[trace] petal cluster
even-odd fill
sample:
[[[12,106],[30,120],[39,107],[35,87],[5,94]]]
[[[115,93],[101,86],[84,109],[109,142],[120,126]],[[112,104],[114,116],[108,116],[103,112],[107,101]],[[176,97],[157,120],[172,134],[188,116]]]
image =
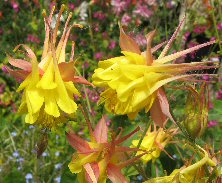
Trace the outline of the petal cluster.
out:
[[[120,137],[121,133],[116,138],[114,134],[112,136],[112,140],[108,142],[108,130],[104,116],[99,122],[93,131],[90,124],[88,124],[90,133],[90,142],[86,141],[77,136],[73,131],[67,133],[67,138],[70,144],[76,151],[73,155],[72,160],[69,165],[69,168],[72,173],[77,173],[79,182],[105,182],[108,177],[112,182],[119,183],[127,183],[128,181],[121,172],[121,169],[137,160],[146,153],[143,153],[131,159],[127,158],[125,153],[135,151],[139,149],[126,147],[121,145],[124,141],[140,129],[138,128],[126,136]]]
[[[165,132],[163,128],[159,128],[157,131],[155,126],[153,131],[151,128],[151,125],[148,131],[143,139],[139,148],[140,149],[145,151],[149,151],[152,152],[141,157],[141,160],[145,163],[146,163],[151,160],[154,162],[160,155],[161,152],[163,151],[167,153],[168,154],[164,149],[167,144],[169,144],[172,138],[177,132],[177,130],[175,129],[173,129],[166,131]],[[139,140],[133,140],[132,143],[132,147],[137,147],[139,142]],[[139,151],[138,150],[137,155],[144,153]]]
[[[17,91],[23,91],[22,102],[18,111],[20,112],[26,113],[25,123],[39,124],[43,127],[50,128],[56,126],[63,121],[62,119],[66,114],[70,115],[76,112],[77,106],[73,99],[73,95],[80,95],[74,84],[74,82],[78,83],[89,84],[85,79],[75,75],[75,70],[73,58],[74,56],[74,42],[73,45],[70,61],[66,63],[66,55],[65,50],[70,32],[73,27],[80,27],[80,25],[72,24],[74,25],[69,25],[72,14],[70,13],[66,22],[61,38],[57,44],[57,36],[60,23],[60,18],[64,10],[64,6],[62,6],[58,15],[57,21],[54,29],[51,28],[53,14],[55,8],[54,6],[48,18],[44,10],[43,14],[45,23],[45,29],[46,33],[45,37],[44,46],[42,53],[41,61],[39,63],[33,51],[27,45],[18,45],[15,50],[15,51],[22,47],[24,48],[27,59],[16,59],[9,57],[9,63],[13,66],[18,68],[21,70],[12,70],[11,68],[7,67],[9,73],[18,79],[23,80]]]
[[[205,166],[215,167],[216,165],[209,157],[207,152],[203,149],[199,147],[200,150],[203,151],[203,158],[199,161],[189,166],[180,168],[181,169],[176,169],[168,176],[154,178],[144,182],[145,183],[185,183],[190,182],[203,183],[207,182],[204,176],[205,176],[204,170]]]
[[[141,52],[136,42],[129,36],[125,33],[122,27],[120,27],[120,48],[121,46],[123,56],[113,58],[99,62],[98,67],[94,72],[92,77],[94,85],[105,89],[101,96],[99,103],[105,103],[105,108],[110,112],[121,115],[126,114],[133,120],[141,110],[145,109],[146,112],[151,111],[151,116],[155,123],[161,126],[165,123],[168,118],[173,120],[170,113],[168,101],[165,93],[163,87],[167,83],[177,80],[187,80],[196,76],[195,74],[187,74],[188,71],[198,70],[210,68],[216,66],[207,66],[207,62],[200,62],[179,64],[169,63],[169,62],[174,60],[191,52],[214,43],[215,41],[208,42],[170,55],[166,55],[181,26],[182,21],[179,26],[157,59],[154,59],[153,53],[166,43],[162,43],[152,48],[151,47],[151,43],[156,31],[150,32],[147,36],[147,48],[145,52]]]

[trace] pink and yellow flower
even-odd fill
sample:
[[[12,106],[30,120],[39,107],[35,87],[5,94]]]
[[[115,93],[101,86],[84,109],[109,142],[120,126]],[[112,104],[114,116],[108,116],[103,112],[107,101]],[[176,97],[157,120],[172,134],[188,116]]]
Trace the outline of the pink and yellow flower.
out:
[[[17,91],[23,91],[22,102],[19,109],[19,112],[26,113],[25,122],[32,124],[39,124],[43,127],[50,128],[55,127],[62,122],[65,115],[70,115],[75,113],[77,109],[77,105],[73,99],[73,95],[80,95],[73,83],[91,84],[83,78],[75,75],[75,68],[73,59],[74,55],[74,42],[73,44],[71,56],[69,62],[66,62],[66,55],[65,50],[70,32],[73,27],[81,27],[80,25],[76,24],[69,25],[72,14],[70,13],[66,22],[61,39],[57,44],[56,40],[60,23],[60,18],[64,10],[64,4],[60,10],[54,30],[51,29],[52,19],[55,7],[53,7],[49,17],[47,17],[45,10],[43,13],[45,24],[45,30],[46,32],[42,56],[40,62],[38,62],[37,58],[33,51],[27,45],[18,45],[15,49],[16,52],[22,46],[26,52],[27,60],[20,59],[16,59],[9,57],[9,63],[13,66],[18,68],[21,70],[13,70],[7,66],[6,68],[10,74],[18,79],[23,80]]]
[[[130,152],[137,151],[137,148],[132,148],[120,146],[124,141],[135,133],[140,129],[138,128],[126,136],[120,137],[121,133],[116,138],[113,133],[111,142],[108,141],[108,130],[105,119],[103,116],[93,131],[90,124],[88,124],[89,128],[90,136],[90,141],[86,141],[77,136],[74,132],[67,133],[67,138],[70,144],[77,152],[73,154],[72,160],[69,164],[69,168],[72,173],[78,174],[78,178],[79,182],[94,182],[92,183],[101,182],[106,182],[107,178],[116,183],[127,183],[128,181],[121,172],[121,169],[132,163],[138,159],[146,153],[143,153],[131,159],[127,159],[125,153]]]

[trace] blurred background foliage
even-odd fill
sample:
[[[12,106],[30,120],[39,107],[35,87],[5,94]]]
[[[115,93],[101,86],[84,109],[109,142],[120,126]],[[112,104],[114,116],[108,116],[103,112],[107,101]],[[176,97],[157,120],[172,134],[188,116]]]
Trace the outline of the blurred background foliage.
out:
[[[187,0],[183,1],[177,0],[97,0],[91,1],[69,0],[56,1],[42,0],[1,0],[0,5],[0,67],[7,63],[7,54],[14,55],[13,50],[20,42],[29,45],[35,52],[39,59],[41,55],[45,33],[42,12],[44,8],[48,13],[54,4],[58,9],[62,4],[66,4],[66,11],[61,20],[63,25],[69,12],[73,12],[72,22],[84,25],[84,29],[75,29],[71,32],[67,53],[71,52],[71,41],[76,41],[75,57],[80,74],[91,80],[91,76],[97,65],[98,61],[120,55],[120,49],[118,44],[119,34],[118,22],[120,22],[127,28],[127,32],[135,39],[142,49],[146,46],[145,34],[156,28],[157,34],[153,43],[159,43],[169,39],[182,18],[186,13],[186,20],[171,52],[181,50],[214,39],[222,40],[222,0]],[[22,96],[15,92],[19,84],[2,70],[0,72],[0,168],[0,182],[8,183],[39,182],[62,182],[66,183],[77,182],[76,175],[70,173],[68,166],[74,151],[66,140],[64,128],[50,134],[46,137],[45,132],[33,126],[24,123],[24,118],[16,114]],[[202,139],[198,139],[198,143],[203,145],[209,144],[216,150],[221,149],[222,127],[222,89],[220,77],[215,83],[209,84],[210,106],[208,128]],[[99,98],[99,91],[88,87],[79,88],[84,99],[75,99],[86,108],[94,125],[106,112],[103,107],[95,105]],[[213,46],[204,48],[183,58],[176,60],[177,63],[205,60],[221,61],[221,50],[220,45],[216,44]],[[149,120],[147,116],[141,115],[134,121],[129,121],[126,116],[114,116],[107,114],[110,120],[106,123],[114,130],[122,125],[125,134],[139,125],[145,128],[146,124]],[[169,89],[168,95],[173,112],[179,121],[185,120],[185,105],[188,92],[173,89]],[[178,149],[172,145],[166,148],[167,152],[175,157],[173,161],[163,153],[157,163],[160,172],[166,169],[170,173],[174,168],[182,166],[183,162],[178,153]],[[87,128],[82,114],[79,110],[74,119],[70,119],[70,123],[79,135],[87,138]],[[42,138],[48,138],[48,147],[39,159],[36,158],[36,144],[42,141]],[[142,178],[135,169],[132,167],[126,171],[132,182],[141,182]],[[155,176],[153,163],[147,163],[146,168],[147,174],[151,177]],[[189,159],[191,153],[183,150],[184,159]],[[220,74],[220,70],[213,69],[211,73]],[[130,145],[131,138],[125,145]],[[181,83],[174,86],[184,86]],[[181,140],[179,135],[176,140]],[[168,169],[170,164],[173,169]],[[208,77],[202,78],[208,81]],[[183,143],[177,145],[182,147]]]

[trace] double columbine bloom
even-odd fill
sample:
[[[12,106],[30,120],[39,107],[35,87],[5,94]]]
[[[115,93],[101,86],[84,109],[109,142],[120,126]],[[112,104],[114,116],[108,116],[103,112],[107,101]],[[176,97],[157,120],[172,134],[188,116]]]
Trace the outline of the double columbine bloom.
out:
[[[42,57],[41,58],[41,62],[38,62],[34,53],[27,45],[18,45],[15,49],[15,51],[21,47],[25,49],[27,58],[31,62],[20,59],[16,59],[9,57],[9,62],[11,65],[21,69],[22,70],[13,70],[7,67],[8,72],[15,77],[21,80],[24,80],[20,85],[17,91],[23,91],[22,102],[18,111],[20,112],[26,113],[25,122],[32,124],[39,124],[43,127],[50,128],[55,127],[63,122],[63,120],[67,114],[70,115],[75,113],[77,109],[77,105],[73,99],[73,95],[80,95],[74,84],[75,83],[91,84],[85,80],[85,79],[75,75],[75,70],[73,58],[74,56],[74,42],[73,44],[72,51],[69,62],[66,62],[66,55],[65,50],[70,32],[73,27],[82,27],[77,24],[68,25],[73,14],[70,13],[66,22],[60,41],[57,44],[56,40],[60,23],[60,18],[64,10],[64,6],[62,6],[59,13],[55,27],[52,31],[51,27],[52,19],[55,7],[54,6],[48,18],[44,10],[43,14],[45,25],[45,30],[46,32]]]
[[[128,135],[121,137],[121,131],[117,137],[115,134],[112,134],[112,139],[110,142],[108,139],[108,130],[104,116],[99,122],[93,131],[90,124],[88,124],[89,128],[90,136],[90,142],[86,141],[77,136],[73,131],[67,133],[67,138],[70,144],[77,152],[73,156],[72,161],[69,165],[70,171],[73,173],[77,173],[79,182],[101,183],[105,182],[108,177],[112,182],[119,183],[127,183],[128,181],[121,172],[121,169],[127,166],[142,157],[146,152],[143,153],[129,160],[125,153],[131,152],[139,150],[136,148],[132,148],[121,146],[120,145],[126,140],[139,130],[139,128],[136,129]]]
[[[207,66],[207,62],[201,62],[178,64],[168,63],[178,58],[201,48],[215,43],[215,41],[211,41],[170,55],[166,55],[169,49],[176,36],[183,21],[182,21],[169,41],[157,59],[154,60],[153,53],[161,47],[165,43],[162,43],[152,48],[151,47],[152,40],[155,34],[155,30],[151,32],[146,36],[147,40],[147,48],[145,52],[141,52],[136,42],[124,32],[123,28],[120,25],[120,46],[122,50],[123,56],[113,58],[99,62],[99,68],[97,69],[92,77],[94,85],[104,88],[105,90],[101,95],[99,104],[105,103],[105,108],[110,112],[121,115],[126,114],[132,119],[136,117],[139,111],[145,108],[145,112],[150,111],[152,118],[156,124],[163,126],[168,118],[173,119],[170,113],[168,101],[164,91],[163,86],[168,83],[177,80],[184,80],[193,79],[197,74],[185,74],[189,71],[211,68],[216,66]]]

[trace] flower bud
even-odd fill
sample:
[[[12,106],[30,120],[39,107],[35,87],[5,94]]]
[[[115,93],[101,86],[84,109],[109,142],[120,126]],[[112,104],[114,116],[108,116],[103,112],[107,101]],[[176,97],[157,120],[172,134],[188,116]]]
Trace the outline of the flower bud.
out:
[[[202,84],[200,87],[200,91],[198,91],[194,88],[190,88],[189,90],[191,91],[187,99],[186,106],[186,118],[184,121],[184,126],[191,137],[195,139],[196,137],[200,137],[205,131],[207,126],[208,120],[208,91],[206,87],[206,84]]]

